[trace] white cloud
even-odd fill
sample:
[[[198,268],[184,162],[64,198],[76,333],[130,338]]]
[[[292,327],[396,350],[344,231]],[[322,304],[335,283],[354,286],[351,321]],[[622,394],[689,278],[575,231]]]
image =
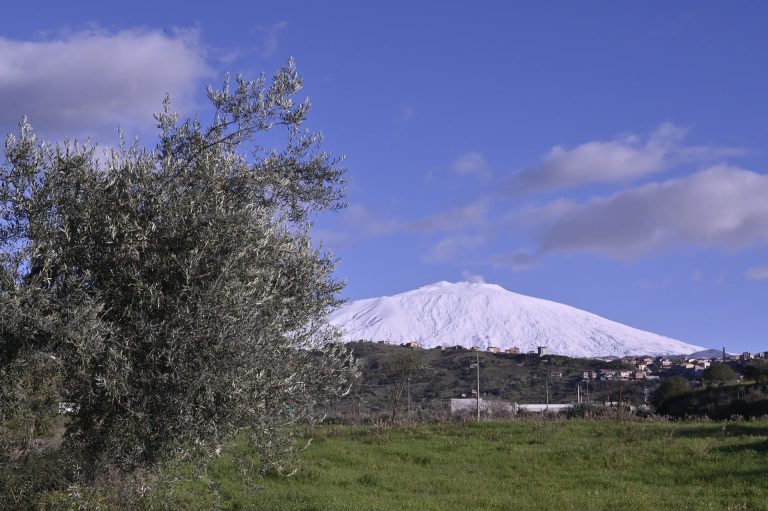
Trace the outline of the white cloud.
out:
[[[450,170],[459,175],[463,176],[486,177],[490,176],[491,172],[490,167],[482,153],[472,151],[460,155],[450,166]]]
[[[346,244],[349,240],[349,236],[348,233],[342,232],[336,230],[323,228],[312,228],[312,238],[315,242],[324,244],[325,245],[337,246]]]
[[[484,199],[479,199],[464,206],[439,213],[405,224],[406,229],[422,232],[447,231],[459,230],[467,227],[476,226],[481,226],[487,222],[488,210],[488,201]]]
[[[607,141],[591,141],[569,149],[562,146],[554,146],[545,157],[541,164],[524,170],[512,179],[511,186],[514,192],[541,189],[552,189],[576,187],[590,183],[603,182],[628,182],[650,174],[661,172],[676,164],[687,162],[706,161],[726,157],[743,155],[745,151],[740,148],[705,146],[686,146],[682,144],[688,131],[669,123],[663,123],[643,141],[638,136],[630,135]]]
[[[363,235],[367,237],[375,237],[388,235],[394,232],[402,229],[402,222],[395,218],[380,218],[371,213],[366,207],[361,204],[352,204],[344,210],[342,218],[343,222],[355,232]]]
[[[477,283],[486,283],[485,278],[481,275],[470,272],[465,270],[466,271],[462,271],[462,279],[464,282]]]
[[[416,108],[411,105],[403,105],[400,109],[400,113],[399,117],[401,121],[409,121],[415,117],[416,113]]]
[[[128,129],[144,130],[154,126],[153,112],[159,111],[165,93],[171,94],[175,111],[186,112],[194,106],[194,97],[201,89],[200,80],[211,75],[211,71],[206,63],[206,53],[195,30],[180,30],[173,33],[141,29],[112,32],[93,30],[82,31],[36,41],[24,41],[0,38],[0,127],[7,131],[12,130],[23,114],[27,115],[35,128],[49,136],[69,136],[100,135],[106,132],[115,133],[118,125]]]
[[[428,250],[422,258],[424,262],[431,263],[440,263],[454,260],[465,252],[478,248],[485,244],[485,237],[482,235],[459,235],[455,236],[449,236],[442,239]]]
[[[518,250],[513,252],[506,254],[492,256],[490,259],[492,265],[497,268],[507,268],[517,271],[530,269],[536,265],[536,257],[529,252],[522,250]]]
[[[414,220],[403,220],[395,217],[383,218],[372,213],[364,206],[360,204],[350,205],[343,213],[343,222],[355,231],[366,236],[373,237],[384,236],[402,232],[430,233],[456,231],[471,227],[481,226],[487,222],[488,204],[487,199],[480,199],[463,206]]]
[[[768,265],[762,265],[749,268],[744,274],[745,277],[750,280],[764,280],[768,279]]]
[[[570,250],[588,251],[622,259],[631,259],[651,252],[684,245],[733,249],[768,243],[768,176],[731,166],[716,166],[683,178],[640,186],[606,197],[595,198],[585,202],[558,200],[544,207],[521,213],[516,219],[534,230],[539,252]]]
[[[265,27],[259,27],[258,30],[262,33],[264,38],[262,43],[261,54],[264,57],[270,57],[275,55],[278,51],[280,39],[280,34],[288,25],[288,21],[283,20]]]
[[[719,273],[717,276],[709,275],[705,275],[701,270],[697,269],[691,274],[691,281],[692,281],[699,285],[713,284],[717,286],[721,286],[725,282],[726,278],[723,272]]]
[[[650,290],[660,290],[667,289],[670,284],[670,280],[667,276],[654,279],[642,279],[635,283],[637,286],[643,289]]]

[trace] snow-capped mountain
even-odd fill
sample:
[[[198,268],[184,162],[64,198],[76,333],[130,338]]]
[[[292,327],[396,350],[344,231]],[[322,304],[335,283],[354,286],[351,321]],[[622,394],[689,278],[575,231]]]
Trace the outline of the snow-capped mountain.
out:
[[[461,282],[457,283],[439,282],[396,295],[353,301],[333,313],[330,318],[331,324],[344,328],[346,341],[366,340],[399,343],[415,341],[425,347],[462,345],[466,347],[477,346],[484,350],[491,346],[502,348],[517,347],[524,353],[544,345],[549,353],[580,357],[683,354],[699,351],[705,348],[630,327],[563,304],[514,293],[494,284]]]

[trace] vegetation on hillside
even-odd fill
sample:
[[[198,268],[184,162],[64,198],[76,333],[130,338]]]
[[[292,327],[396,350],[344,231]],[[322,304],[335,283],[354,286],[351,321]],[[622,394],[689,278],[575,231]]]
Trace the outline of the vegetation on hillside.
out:
[[[604,370],[633,369],[619,360],[610,362],[553,355],[541,356],[524,354],[514,355],[480,352],[428,349],[413,349],[395,345],[362,342],[350,344],[362,375],[353,386],[349,395],[332,403],[329,410],[330,416],[342,420],[383,420],[392,415],[393,408],[398,407],[397,415],[416,420],[447,419],[449,398],[472,397],[476,384],[476,372],[471,366],[479,355],[481,398],[491,400],[506,400],[521,403],[546,403],[548,393],[550,403],[576,403],[580,389],[583,402],[601,403],[621,400],[626,404],[642,405],[658,383],[637,381],[583,381],[583,373]],[[392,367],[401,367],[406,356],[411,362],[407,378],[393,373]],[[398,393],[392,391],[399,382],[403,386]]]
[[[721,420],[730,419],[735,417],[754,418],[768,416],[768,384],[735,384],[724,386],[713,386],[682,393],[670,397],[662,403],[658,411],[675,418],[698,417],[707,417],[711,419]]]

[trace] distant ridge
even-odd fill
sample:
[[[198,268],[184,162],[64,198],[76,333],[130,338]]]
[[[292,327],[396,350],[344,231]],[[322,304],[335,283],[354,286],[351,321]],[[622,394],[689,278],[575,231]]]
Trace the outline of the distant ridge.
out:
[[[707,349],[700,351],[686,355],[691,358],[721,358],[723,354],[722,350],[712,349]],[[726,352],[726,355],[731,355],[731,354]]]
[[[352,301],[331,315],[330,323],[344,329],[346,341],[366,340],[399,343],[415,341],[425,347],[461,345],[467,347],[476,346],[484,350],[492,346],[501,348],[518,347],[524,353],[545,345],[549,353],[581,357],[641,355],[667,355],[698,352],[705,348],[630,327],[566,305],[514,293],[494,284],[461,282],[457,283],[440,282],[395,295]]]

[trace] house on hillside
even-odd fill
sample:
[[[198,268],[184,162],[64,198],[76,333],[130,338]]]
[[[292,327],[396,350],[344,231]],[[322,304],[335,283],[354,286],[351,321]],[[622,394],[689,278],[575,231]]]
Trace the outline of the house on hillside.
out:
[[[470,398],[452,398],[450,401],[450,411],[452,415],[475,415],[479,404],[481,414],[485,416],[496,417],[515,415],[517,411],[517,405],[512,402],[500,400],[493,400]]]
[[[403,346],[414,349],[421,348],[421,345],[419,344],[415,341],[411,341],[404,343]]]
[[[519,412],[536,413],[560,413],[572,408],[573,404],[522,404],[501,400],[493,400],[470,398],[454,398],[450,400],[450,410],[452,415],[475,415],[479,404],[481,414],[485,416],[496,416],[515,415]]]
[[[610,370],[601,370],[599,374],[599,380],[602,381],[613,381],[615,378],[615,372]]]
[[[573,408],[573,404],[517,404],[517,412],[540,413],[560,413]]]
[[[511,347],[505,350],[506,355],[507,354],[516,355],[520,353],[520,349],[517,347]]]
[[[544,346],[541,346],[537,347],[538,356],[541,357],[545,356],[547,353],[547,348]]]
[[[498,347],[493,346],[489,346],[487,349],[487,352],[494,353],[500,353],[501,349]]]

